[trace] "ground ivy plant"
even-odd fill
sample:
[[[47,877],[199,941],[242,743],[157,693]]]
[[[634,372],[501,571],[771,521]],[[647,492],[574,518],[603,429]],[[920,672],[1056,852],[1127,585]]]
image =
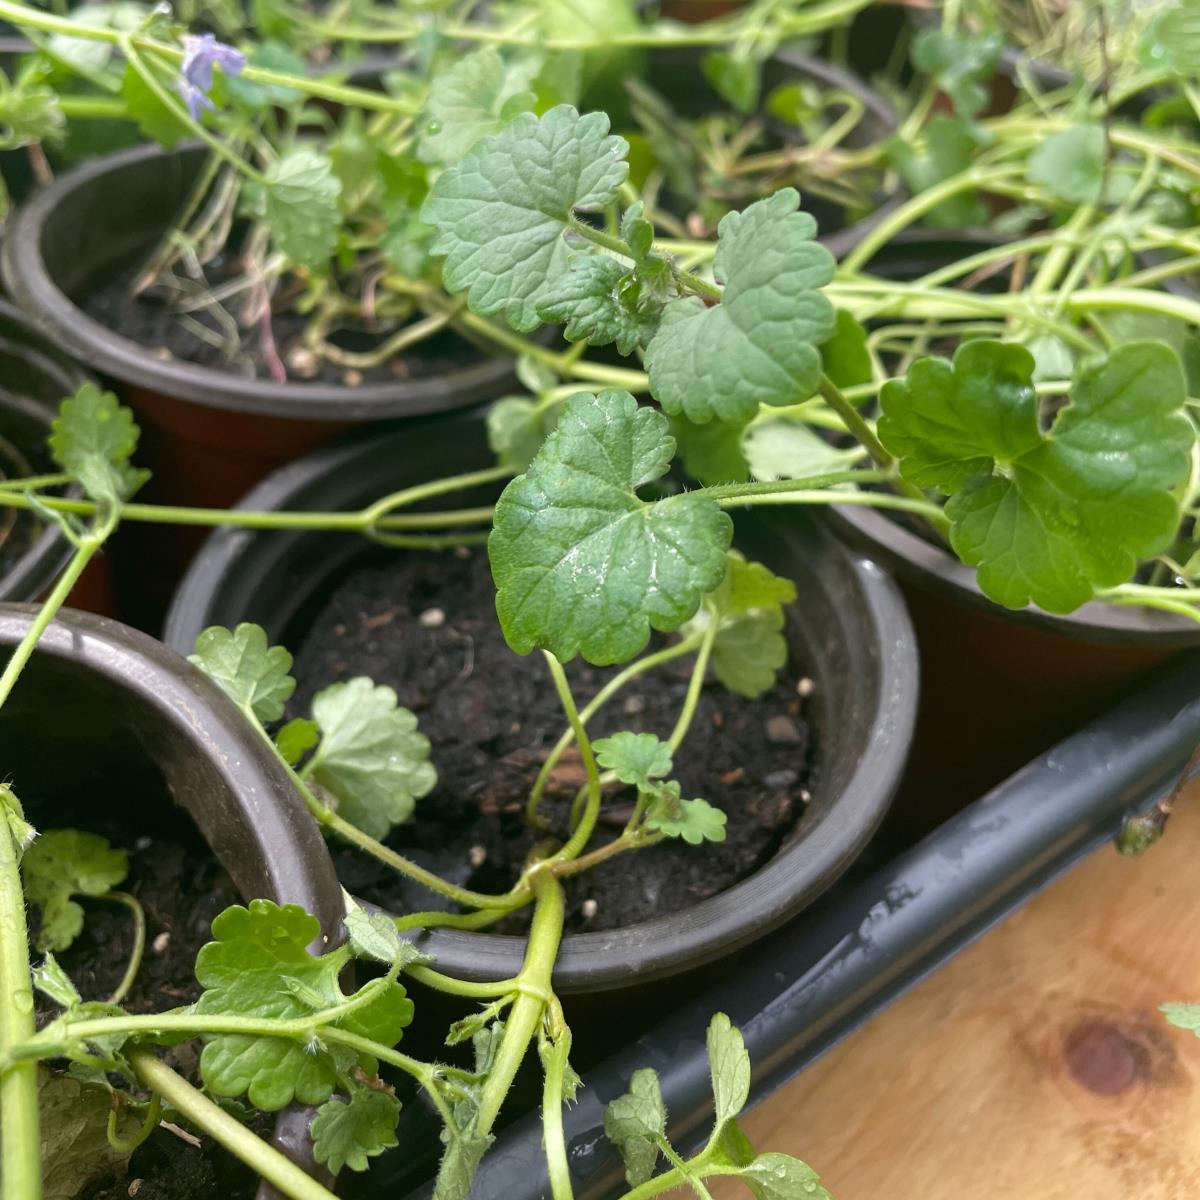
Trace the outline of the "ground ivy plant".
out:
[[[771,687],[785,661],[784,608],[796,598],[795,585],[730,549],[730,519],[711,497],[637,494],[662,476],[674,453],[667,418],[612,390],[573,397],[524,474],[508,484],[496,506],[489,543],[502,630],[516,652],[538,649],[563,708],[565,728],[530,789],[526,818],[543,833],[510,891],[493,895],[464,889],[398,854],[380,840],[411,815],[436,782],[429,743],[393,691],[362,677],[336,683],[315,694],[308,715],[281,722],[295,687],[289,654],[255,625],[208,629],[198,638],[192,660],[234,702],[291,779],[298,797],[328,835],[365,850],[452,906],[393,918],[346,898],[345,944],[317,952],[319,921],[299,908],[258,899],[222,911],[194,964],[201,993],[195,1003],[167,1012],[130,1014],[119,1006],[137,976],[146,929],[139,904],[119,887],[129,870],[126,855],[92,833],[33,829],[12,785],[0,791],[0,1097],[4,1200],[65,1196],[122,1165],[162,1119],[188,1124],[227,1148],[292,1200],[329,1200],[333,1194],[242,1123],[253,1110],[272,1114],[295,1102],[315,1107],[311,1130],[315,1159],[333,1172],[366,1170],[375,1156],[396,1145],[400,1103],[389,1076],[408,1075],[441,1117],[444,1148],[435,1192],[443,1200],[465,1200],[517,1071],[534,1051],[541,1064],[547,1167],[554,1200],[573,1195],[561,1111],[584,1085],[570,1065],[571,1032],[554,989],[554,966],[565,927],[563,880],[603,861],[673,838],[690,847],[723,840],[730,816],[671,777],[709,670],[731,690],[753,698]],[[630,1197],[645,1200],[685,1182],[704,1198],[706,1178],[738,1176],[761,1198],[827,1197],[810,1167],[786,1154],[757,1154],[736,1122],[749,1094],[752,1067],[740,1034],[718,1013],[707,1034],[716,1123],[703,1149],[683,1159],[668,1141],[665,1109],[654,1072],[640,1071],[606,1111],[606,1131],[626,1161]],[[13,654],[0,682],[4,703],[77,575],[122,518],[179,517],[129,500],[145,476],[129,463],[138,437],[129,412],[91,384],[64,403],[50,440],[61,473],[26,482],[22,495],[76,546],[73,560]],[[513,978],[479,982],[445,974],[409,940],[412,932],[444,926],[479,930],[526,906],[532,910],[524,964]],[[84,998],[54,956],[81,933],[90,903],[121,902],[135,918],[129,966],[116,993]],[[691,660],[689,684],[670,737],[629,730],[592,740],[587,723],[633,679],[672,660]],[[398,1048],[409,1025],[421,1019],[405,986],[410,979],[480,1006],[446,1032],[446,1044],[473,1043],[473,1068],[419,1060]],[[566,824],[550,821],[541,802],[552,771],[573,745],[587,772]],[[577,655],[623,667],[581,710],[576,704],[564,665]],[[614,839],[594,838],[608,786],[620,784],[634,797],[623,831]],[[162,1061],[160,1050],[190,1039],[201,1040],[198,1089]],[[556,568],[564,554],[595,583],[595,625],[579,621],[579,591]],[[34,989],[58,1007],[57,1017],[34,1029]],[[37,911],[39,961],[31,968],[25,899]],[[355,528],[396,538],[376,523],[400,517],[367,514]],[[356,958],[374,977],[351,987],[344,968]],[[46,490],[70,482],[88,499],[65,501]],[[675,637],[644,655],[651,627]],[[72,1152],[49,1157],[68,1134]]]

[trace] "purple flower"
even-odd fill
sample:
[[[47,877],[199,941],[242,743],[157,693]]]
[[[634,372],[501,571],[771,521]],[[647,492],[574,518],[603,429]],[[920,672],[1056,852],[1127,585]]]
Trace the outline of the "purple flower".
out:
[[[230,46],[217,41],[212,33],[205,33],[199,36],[185,34],[182,39],[185,53],[176,87],[193,119],[198,119],[204,110],[212,111],[215,107],[209,95],[212,86],[214,65],[219,66],[226,74],[235,75],[241,73],[246,64],[245,55]]]

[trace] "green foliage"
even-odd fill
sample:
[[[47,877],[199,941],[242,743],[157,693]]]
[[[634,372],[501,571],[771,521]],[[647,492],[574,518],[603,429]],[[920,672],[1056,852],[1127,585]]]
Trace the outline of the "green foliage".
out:
[[[81,386],[74,396],[64,400],[54,421],[48,443],[52,456],[62,469],[78,481],[88,496],[99,503],[117,504],[129,498],[149,477],[149,472],[132,467],[128,460],[137,447],[139,432],[130,410],[120,405],[114,395],[89,382]]]
[[[658,1160],[661,1140],[665,1139],[666,1112],[656,1071],[645,1067],[633,1074],[628,1092],[609,1103],[604,1111],[604,1126],[606,1135],[618,1148],[626,1164],[626,1179],[631,1187],[639,1186],[651,1178]]]
[[[321,1106],[311,1124],[314,1159],[336,1174],[346,1167],[356,1171],[367,1170],[369,1158],[397,1145],[396,1129],[401,1107],[400,1102],[389,1092],[358,1087],[352,1092],[348,1103],[338,1098],[331,1099]]]
[[[1003,39],[995,33],[980,34],[950,33],[940,29],[926,29],[917,34],[912,46],[912,60],[917,69],[931,76],[952,101],[958,114],[967,118],[976,117],[986,104],[988,97],[987,83],[994,74],[1003,49]]]
[[[62,132],[65,122],[57,94],[50,88],[39,84],[35,73],[27,70],[20,73],[14,83],[10,83],[6,74],[0,71],[0,150],[16,149],[55,138]]]
[[[1200,79],[1200,0],[1177,0],[1166,6],[1151,24],[1147,36],[1152,44],[1153,57],[1164,62],[1171,70],[1187,79]]]
[[[320,740],[320,732],[316,722],[305,718],[295,718],[279,728],[275,736],[275,744],[281,756],[288,765],[294,766],[300,762],[306,752],[313,748]]]
[[[699,494],[680,494],[653,501],[642,500],[637,490],[663,476],[675,451],[665,416],[639,405],[627,392],[610,391],[573,396],[526,473],[509,483],[497,505],[488,547],[497,593],[497,610],[507,642],[520,654],[540,646],[565,662],[579,654],[600,666],[627,660],[646,646],[650,628],[671,632],[695,613],[703,594],[717,586],[723,576],[732,523],[713,501]]]
[[[341,184],[327,155],[309,146],[298,146],[288,150],[270,164],[265,173],[264,216],[269,225],[275,246],[295,264],[319,271],[326,267],[336,247],[342,221],[338,203],[341,192]]]
[[[131,65],[127,65],[122,76],[121,95],[124,100],[128,114],[137,124],[142,135],[168,149],[173,148],[182,140],[190,136],[190,132],[174,111],[167,106],[136,69]]]
[[[743,442],[754,425],[731,425],[718,421],[712,421],[701,425],[695,424],[682,415],[671,417],[670,429],[678,448],[678,458],[688,475],[706,486],[725,483],[744,482],[750,478],[750,472]]]
[[[545,320],[564,324],[564,336],[571,341],[586,340],[595,346],[615,343],[619,352],[625,356],[650,340],[658,326],[657,312],[640,308],[636,272],[631,272],[618,260],[603,254],[588,254],[569,257],[567,268],[559,278],[548,282],[538,306],[539,315]]]
[[[669,775],[672,769],[672,753],[669,745],[651,733],[619,732],[609,737],[596,739],[592,744],[598,762],[604,769],[613,771],[621,782],[648,790],[652,781]]]
[[[914,193],[921,193],[944,181],[959,175],[969,168],[978,149],[988,141],[986,135],[978,126],[960,117],[940,114],[933,117],[923,131],[924,149],[920,152],[907,142],[895,137],[887,145],[887,158]],[[988,218],[987,206],[975,191],[964,191],[931,208],[924,218],[929,227],[956,229],[984,224]]]
[[[674,301],[665,308],[660,329],[647,348],[646,361],[652,393],[668,413],[682,413],[698,424],[716,419],[729,424],[746,423],[762,405],[788,405],[808,399],[816,391],[822,371],[820,347],[835,331],[834,308],[819,290],[832,279],[834,260],[825,248],[814,241],[817,225],[810,215],[798,211],[799,195],[787,187],[737,213],[728,213],[720,222],[714,274],[726,285],[720,303],[709,308],[695,298]]]
[[[430,743],[417,729],[417,719],[410,710],[398,706],[394,689],[374,685],[370,678],[360,677],[325,688],[313,698],[312,713],[321,735],[319,746],[302,771],[336,799],[338,811],[345,819],[377,839],[410,816],[416,800],[428,794],[436,784],[436,771],[428,760]]]
[[[1028,172],[1030,181],[1040,186],[1057,198],[1073,204],[1089,204],[1098,202],[1103,187],[1106,150],[1105,131],[1101,125],[1083,124],[1052,135],[1039,144],[1030,156]]]
[[[818,1174],[802,1161],[784,1153],[769,1152],[758,1156],[742,1170],[741,1177],[759,1200],[833,1200],[828,1191],[820,1186]]]
[[[700,629],[715,619],[719,625],[712,653],[713,670],[723,685],[733,692],[753,699],[774,686],[777,671],[787,663],[788,651],[783,633],[784,619],[783,606],[796,600],[795,584],[775,575],[763,564],[746,561],[738,551],[729,551],[729,567],[720,586],[709,596],[693,624]]]
[[[844,389],[870,383],[874,376],[872,360],[868,348],[866,330],[851,313],[845,310],[837,310],[833,333],[820,347],[823,371],[837,387]]]
[[[1032,601],[1051,612],[1068,612],[1094,597],[1096,589],[1120,584],[1133,576],[1138,563],[1169,546],[1179,521],[1179,502],[1171,490],[1188,475],[1194,430],[1183,412],[1185,388],[1178,356],[1166,346],[1146,342],[1121,345],[1106,358],[1086,364],[1077,375],[1070,404],[1058,414],[1048,434],[1041,433],[1032,379],[1033,359],[1024,348],[978,340],[960,347],[952,364],[939,357],[918,361],[905,379],[888,383],[882,391],[881,441],[900,458],[902,473],[913,483],[947,492],[952,546],[966,564],[978,567],[979,586],[990,598],[1015,609]]]
[[[559,105],[541,116],[523,112],[499,133],[482,141],[438,178],[423,209],[421,218],[438,230],[433,250],[445,256],[444,281],[452,292],[466,291],[471,309],[483,315],[501,314],[516,330],[528,331],[538,325],[538,305],[548,297],[547,286],[566,272],[568,249],[562,236],[576,212],[596,210],[613,201],[627,173],[625,139],[609,134],[609,119],[602,113],[580,114],[570,105]]]
[[[80,1003],[82,998],[73,982],[51,952],[47,951],[42,963],[32,968],[31,973],[34,987],[44,995],[65,1009],[69,1009]]]
[[[1160,1010],[1164,1015],[1169,1023],[1181,1029],[1190,1030],[1200,1038],[1200,1004],[1173,1002],[1160,1005]]]
[[[706,1037],[706,1044],[715,1108],[715,1125],[718,1130],[728,1121],[738,1116],[747,1103],[751,1080],[751,1063],[741,1032],[734,1027],[725,1013],[713,1015]]]
[[[295,905],[279,906],[267,900],[254,900],[248,908],[233,905],[213,920],[213,940],[199,950],[195,973],[204,990],[194,1009],[199,1015],[225,1014],[295,1020],[345,1001],[337,979],[345,958],[337,953],[317,957],[307,948],[321,935],[318,921]],[[215,1095],[233,1097],[246,1093],[256,1108],[274,1112],[295,1099],[310,1105],[327,1102],[344,1073],[334,1055],[318,1037],[307,1042],[279,1037],[223,1035],[211,1038],[202,1051],[200,1065],[205,1084]],[[346,1030],[390,1047],[396,1043],[412,1018],[413,1006],[400,983],[388,982],[369,1002],[334,1021],[331,1028]],[[369,1076],[375,1073],[376,1063],[367,1056],[354,1055],[351,1060]]]
[[[115,1174],[119,1179],[124,1176],[131,1151],[116,1149],[110,1144],[107,1133],[109,1116],[113,1103],[109,1092],[101,1087],[87,1085],[68,1075],[53,1073],[43,1066],[38,1067],[38,1105],[40,1118],[43,1200],[74,1200],[92,1183]],[[137,1130],[139,1121],[127,1110],[117,1118],[117,1134],[126,1139]]]
[[[49,831],[40,836],[23,855],[21,867],[26,897],[41,911],[41,925],[36,941],[37,948],[42,951],[67,949],[84,928],[84,910],[71,898],[75,896],[99,897],[104,895],[123,882],[128,873],[128,855],[124,850],[112,847],[105,838],[87,832],[68,829]]]
[[[802,423],[781,418],[773,421],[756,422],[749,427],[742,441],[742,448],[752,478],[762,481],[811,478],[847,469],[864,456],[859,449],[840,450]]]
[[[292,655],[281,646],[269,646],[265,631],[258,625],[243,622],[233,631],[217,625],[206,629],[197,638],[194,652],[188,659],[205,672],[241,707],[262,723],[278,720],[283,715],[285,703],[295,690],[295,681],[290,674]],[[295,747],[295,739],[307,736],[299,730],[294,730],[286,735],[289,751]]]
[[[762,63],[753,55],[736,49],[732,51],[715,50],[708,53],[701,62],[703,74],[720,96],[741,113],[751,113],[757,106],[762,86]]]
[[[524,397],[513,396],[501,398],[492,406],[487,415],[487,430],[489,446],[501,464],[522,472],[528,468],[546,436],[556,423],[558,409]]]
[[[432,961],[411,943],[400,936],[393,918],[382,912],[370,912],[362,908],[347,893],[345,923],[350,946],[357,957],[395,967],[400,970],[413,963],[424,963]]]
[[[531,88],[538,64],[530,59],[506,64],[497,50],[491,47],[484,47],[464,56],[434,77],[425,105],[424,122],[419,144],[420,157],[427,162],[448,165],[456,163],[482,138],[498,133],[515,115],[532,107],[536,98]]]
[[[673,838],[679,838],[692,845],[700,845],[703,841],[720,842],[726,840],[726,814],[703,799],[682,799],[680,785],[673,780],[656,785],[651,791],[653,798],[648,808],[644,824],[647,828]]]

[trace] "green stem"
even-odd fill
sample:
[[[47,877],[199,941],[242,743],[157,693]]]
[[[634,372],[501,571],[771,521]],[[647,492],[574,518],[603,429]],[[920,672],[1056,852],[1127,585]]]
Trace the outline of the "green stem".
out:
[[[848,429],[868,451],[880,469],[886,471],[890,469],[894,462],[893,457],[882,444],[871,426],[856,408],[846,399],[841,390],[827,375],[822,374],[818,388],[818,392],[843,421]]]
[[[459,980],[422,965],[412,965],[405,969],[407,974],[416,981],[448,994],[469,998],[488,999],[510,995],[518,985],[520,980],[514,978],[500,981],[479,983]]]
[[[132,914],[134,925],[134,941],[126,971],[116,989],[109,998],[108,1003],[118,1006],[128,993],[136,978],[142,962],[146,938],[146,922],[143,908],[136,898],[130,894],[122,891],[111,891],[98,898],[108,900],[124,905]]]
[[[129,1139],[122,1139],[117,1132],[117,1123],[121,1108],[115,1107],[109,1112],[107,1134],[109,1143],[119,1152],[131,1155],[151,1134],[161,1118],[162,1104],[161,1099],[157,1093],[152,1093],[151,1099],[147,1107],[140,1129]]]
[[[832,490],[800,491],[781,490],[771,494],[736,497],[718,501],[719,507],[726,508],[763,504],[814,504],[868,506],[914,513],[925,518],[940,529],[948,530],[949,524],[944,512],[938,505],[930,501],[884,493],[860,492],[841,492]]]
[[[542,867],[534,870],[530,877],[535,897],[535,905],[525,959],[517,981],[523,989],[512,1005],[496,1057],[480,1096],[479,1107],[472,1131],[476,1137],[485,1137],[489,1134],[532,1040],[536,1035],[552,993],[552,974],[562,936],[565,908],[562,888],[552,873]]]
[[[24,637],[11,656],[0,679],[0,708],[6,702],[21,673],[31,657],[40,638],[66,600],[88,563],[115,527],[117,520],[116,510],[111,510],[96,529],[80,538],[75,553],[34,619]]]
[[[647,671],[690,653],[699,647],[704,634],[695,634],[662,650],[646,656],[629,665],[605,684],[580,712],[580,720],[584,725],[615,695],[631,680]],[[527,804],[526,819],[535,826],[542,826],[538,811],[541,799],[555,766],[574,739],[574,729],[569,727],[559,738],[540,770]]]
[[[709,660],[720,626],[720,620],[718,614],[712,613],[696,658],[682,709],[668,741],[672,754],[676,752],[687,734],[693,720],[705,677]]]
[[[336,1200],[335,1196],[282,1153],[266,1142],[188,1083],[146,1049],[134,1049],[129,1052],[129,1060],[142,1081],[157,1095],[187,1117],[190,1122],[210,1136],[291,1200]]]
[[[589,853],[572,860],[553,862],[549,868],[560,879],[585,872],[598,864],[627,851],[644,848],[663,840],[665,836],[661,833],[639,832],[627,830],[621,836]]]
[[[832,488],[837,485],[886,482],[892,478],[890,471],[882,469],[846,469],[798,479],[712,485],[703,489],[702,494],[719,502],[796,490]]]
[[[543,651],[544,657],[550,670],[560,701],[568,718],[587,776],[587,805],[582,818],[568,841],[553,857],[552,862],[574,859],[585,848],[594,828],[599,812],[602,796],[599,773],[591,744],[577,709],[561,664],[557,658],[547,651]]]
[[[61,95],[58,99],[59,108],[68,120],[87,119],[95,119],[108,120],[129,118],[128,109],[124,100],[118,97]]]
[[[8,804],[17,802],[5,784],[0,789],[5,795],[0,801],[0,922],[0,1055],[7,1055],[13,1047],[34,1037],[34,1005],[29,965],[28,934],[19,865],[20,851],[7,815]],[[42,1193],[37,1074],[37,1062],[16,1062],[0,1076],[0,1146],[3,1158],[0,1174],[0,1195],[5,1200],[40,1200]]]
[[[542,1111],[545,1150],[553,1200],[574,1200],[563,1123],[563,1086],[570,1045],[569,1037],[561,1036],[552,1042],[551,1049],[546,1061]]]

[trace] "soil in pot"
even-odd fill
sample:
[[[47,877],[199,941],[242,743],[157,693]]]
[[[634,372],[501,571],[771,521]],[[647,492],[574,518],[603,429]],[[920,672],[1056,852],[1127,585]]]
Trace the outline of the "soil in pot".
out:
[[[131,781],[110,804],[81,803],[76,811],[57,803],[40,817],[43,829],[80,829],[99,834],[129,853],[129,875],[119,887],[139,900],[146,917],[146,944],[140,970],[121,1006],[134,1013],[160,1012],[193,1002],[201,992],[193,971],[197,951],[211,938],[210,921],[225,908],[241,901],[236,887],[193,827],[175,814],[161,784],[147,776]],[[123,1178],[98,1178],[81,1191],[77,1200],[125,1200],[133,1194],[141,1200],[251,1200],[259,1184],[254,1173],[209,1139],[160,1127],[133,1153]],[[107,999],[122,980],[133,945],[132,917],[126,906],[102,899],[83,899],[86,916],[83,932],[68,949],[55,955],[85,999]],[[198,1046],[192,1041],[163,1052],[176,1070],[198,1084]],[[39,995],[36,1011],[39,1027],[57,1015],[59,1009]],[[259,1135],[269,1139],[275,1117],[258,1113],[250,1125]],[[39,819],[38,796],[24,797],[34,820]],[[30,932],[33,939],[39,926],[38,909],[30,906]],[[133,819],[99,815],[119,811],[136,813]]]
[[[364,674],[396,689],[401,704],[414,710],[429,741],[440,778],[435,792],[418,802],[415,819],[395,829],[388,844],[464,887],[495,892],[512,886],[536,837],[523,820],[526,796],[566,722],[548,675],[538,659],[515,656],[503,640],[494,612],[494,590],[484,550],[467,548],[452,554],[406,554],[355,565],[333,588],[297,646],[293,715],[307,713],[312,694],[329,684]],[[676,773],[686,795],[702,795],[728,812],[727,841],[696,847],[673,841],[619,857],[567,881],[568,931],[611,929],[680,910],[732,886],[767,862],[799,819],[815,775],[817,742],[802,694],[801,673],[789,668],[772,691],[755,701],[734,696],[714,681],[704,687],[691,733],[676,756]],[[692,659],[681,659],[633,681],[592,723],[597,736],[628,728],[669,736],[683,701]],[[346,848],[336,852],[340,877],[353,892],[392,911],[429,910],[438,899],[367,856]],[[572,799],[585,777],[577,755],[568,754],[553,774],[545,813],[563,834]],[[577,702],[584,703],[616,672],[575,661],[567,668]],[[601,825],[597,840],[617,837],[633,797],[616,793],[605,806],[613,825]],[[530,915],[525,909],[496,932],[521,933]]]
[[[235,338],[204,309],[186,313],[186,322],[163,288],[154,288],[134,295],[133,286],[145,263],[145,252],[104,277],[80,299],[84,312],[107,328],[142,345],[159,359],[174,360],[263,380],[272,380],[272,371],[263,345],[261,323],[239,328]],[[484,361],[487,354],[453,331],[442,331],[373,368],[351,369],[317,357],[304,349],[303,337],[310,320],[287,307],[286,298],[277,304],[271,320],[272,340],[277,355],[295,381],[354,387],[367,383],[389,383],[441,375]],[[366,326],[337,330],[329,339],[342,349],[358,353],[370,352],[384,340],[385,333],[373,332]],[[244,276],[242,265],[235,251],[206,271],[207,287],[213,291]]]

